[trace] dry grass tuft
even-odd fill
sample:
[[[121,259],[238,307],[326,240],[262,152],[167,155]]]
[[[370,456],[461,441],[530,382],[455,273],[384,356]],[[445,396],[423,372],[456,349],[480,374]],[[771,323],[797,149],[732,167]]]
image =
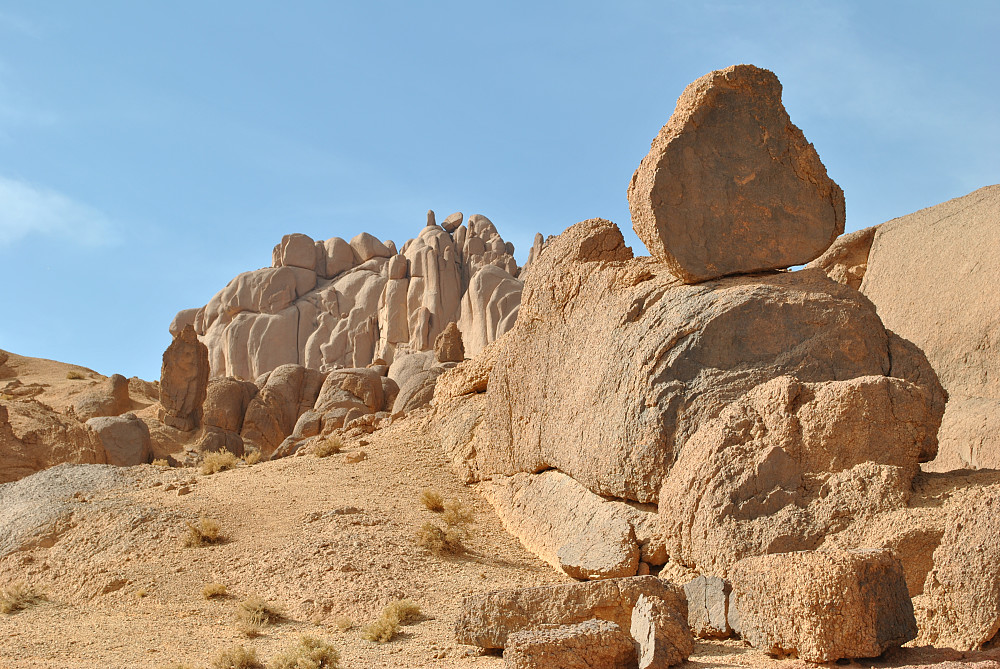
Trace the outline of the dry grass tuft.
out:
[[[334,620],[334,624],[340,632],[347,632],[355,627],[354,623],[349,617],[345,616],[339,616]]]
[[[268,603],[259,596],[252,596],[239,603],[237,610],[237,616],[240,630],[249,638],[260,636],[264,627],[280,622],[284,617],[283,612],[278,608]]]
[[[269,665],[269,669],[337,669],[339,665],[339,654],[332,644],[317,638],[303,635],[299,640],[297,644],[274,658]]]
[[[200,470],[203,475],[210,475],[222,471],[234,468],[238,462],[237,457],[232,453],[221,449],[220,451],[206,454],[203,459],[201,465]]]
[[[37,604],[45,600],[44,594],[23,582],[18,581],[7,586],[0,590],[0,613],[7,614],[11,614],[18,611]]]
[[[322,441],[314,447],[313,451],[316,456],[320,458],[324,458],[341,452],[345,446],[339,436],[334,436],[330,438]]]
[[[380,617],[375,621],[362,629],[362,635],[364,639],[377,643],[385,643],[389,641],[398,633],[400,626],[414,621],[420,614],[419,605],[408,599],[393,601],[384,608]]]
[[[71,370],[67,372],[66,377],[67,380],[83,380],[86,378],[85,374],[77,370]]]
[[[442,496],[437,492],[431,489],[424,489],[420,495],[420,501],[430,511],[437,513],[444,511],[444,505]]]
[[[261,461],[262,457],[261,450],[253,449],[245,453],[242,459],[248,465],[254,465]]]
[[[443,506],[442,520],[450,527],[459,527],[464,526],[472,522],[474,515],[471,509],[466,508],[460,500],[453,498],[445,502]]]
[[[205,516],[201,516],[197,523],[187,522],[188,528],[188,532],[185,536],[183,544],[186,547],[198,547],[211,544],[217,544],[224,540],[219,523]]]
[[[459,554],[465,552],[465,547],[462,541],[462,532],[456,528],[450,527],[443,529],[430,522],[425,522],[417,532],[417,544],[421,547],[429,550],[436,555],[449,554]]]
[[[233,647],[219,653],[213,660],[211,665],[211,669],[266,669],[265,665],[260,661],[254,649],[247,649],[242,646],[231,646]]]
[[[227,586],[217,582],[213,582],[206,585],[202,588],[201,593],[204,599],[221,598],[228,596]]]
[[[165,468],[169,468],[170,466],[169,461],[166,459],[160,458],[162,459],[154,459],[151,464],[158,467]]]

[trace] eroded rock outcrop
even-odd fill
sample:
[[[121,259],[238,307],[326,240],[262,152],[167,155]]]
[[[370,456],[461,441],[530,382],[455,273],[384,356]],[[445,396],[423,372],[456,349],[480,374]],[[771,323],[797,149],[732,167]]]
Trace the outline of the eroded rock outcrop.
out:
[[[208,348],[212,375],[254,379],[287,363],[318,370],[365,367],[380,358],[391,364],[398,355],[434,349],[435,340],[449,323],[457,322],[463,336],[466,355],[472,356],[512,326],[518,311],[521,286],[513,245],[503,240],[491,220],[477,214],[461,225],[461,214],[446,218],[447,229],[436,225],[431,211],[428,225],[397,251],[395,244],[362,232],[348,242],[336,237],[320,242],[301,234],[286,235],[272,253],[272,267],[239,274],[203,308],[180,311],[169,328],[176,335],[190,324]]]
[[[579,623],[521,630],[510,635],[503,653],[504,665],[507,669],[618,669],[635,665],[635,653],[633,639],[617,624],[609,621],[593,619]]]
[[[688,86],[679,99],[673,115],[654,140],[649,154],[644,158],[627,189],[634,229],[654,257],[663,261],[682,280],[689,283],[730,275],[782,268],[807,263],[823,253],[844,229],[844,193],[829,177],[813,146],[790,120],[781,102],[781,84],[772,72],[749,65],[738,65],[709,73]]]

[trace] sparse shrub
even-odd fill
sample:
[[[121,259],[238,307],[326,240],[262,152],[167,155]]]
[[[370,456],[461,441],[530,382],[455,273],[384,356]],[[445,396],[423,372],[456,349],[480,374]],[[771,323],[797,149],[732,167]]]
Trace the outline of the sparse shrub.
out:
[[[401,599],[393,602],[386,606],[382,615],[394,618],[402,625],[406,625],[416,620],[420,615],[421,611],[419,605],[411,599]]]
[[[332,644],[314,637],[304,635],[299,639],[298,644],[276,657],[269,663],[269,669],[337,669],[339,665],[339,654]]]
[[[443,497],[439,493],[431,489],[424,489],[420,495],[420,501],[430,511],[437,513],[444,511]]]
[[[11,584],[0,590],[0,613],[7,614],[11,614],[15,612],[37,604],[45,599],[44,595],[33,587],[19,581]]]
[[[442,514],[442,520],[450,527],[457,527],[466,525],[472,522],[474,515],[472,511],[466,508],[460,500],[453,498],[448,500],[444,504],[444,510]]]
[[[134,595],[137,600],[147,597],[149,593],[148,589],[142,588],[135,591]]]
[[[260,661],[254,649],[247,649],[242,646],[234,646],[219,653],[213,660],[211,665],[211,669],[266,669],[265,665]]]
[[[419,617],[420,613],[419,605],[408,599],[403,599],[391,603],[384,608],[379,618],[362,629],[362,635],[364,639],[378,643],[385,643],[391,640],[398,632],[401,625],[405,625]]]
[[[334,620],[334,624],[340,632],[346,632],[354,628],[354,623],[349,617],[345,616],[339,616]]]
[[[417,542],[419,546],[427,549],[437,555],[462,553],[465,549],[462,540],[461,532],[456,528],[451,527],[443,529],[432,523],[426,521],[417,532]]]
[[[185,536],[184,541],[184,547],[198,547],[210,544],[220,543],[224,538],[221,534],[221,529],[219,523],[205,516],[200,516],[198,523],[187,522],[188,532]]]
[[[268,603],[259,596],[252,596],[239,603],[237,614],[240,630],[248,637],[252,638],[261,635],[263,627],[274,624],[282,620],[284,616],[280,609]]]
[[[262,455],[261,451],[257,449],[252,449],[244,453],[243,460],[247,465],[254,465],[261,461]]]
[[[151,464],[158,467],[167,468],[170,466],[169,461],[161,458],[162,459],[154,459]]]
[[[203,598],[208,599],[226,597],[228,594],[226,586],[220,583],[214,582],[204,586],[201,591]]]
[[[342,441],[339,436],[334,436],[318,443],[313,449],[316,456],[320,458],[324,458],[342,451],[344,446]]]
[[[66,377],[67,380],[83,380],[87,377],[80,371],[76,370],[71,370],[67,372]]]
[[[207,453],[204,457],[202,461],[200,470],[203,475],[210,475],[222,471],[234,468],[237,463],[237,457],[232,453],[225,450],[221,450],[217,452]]]

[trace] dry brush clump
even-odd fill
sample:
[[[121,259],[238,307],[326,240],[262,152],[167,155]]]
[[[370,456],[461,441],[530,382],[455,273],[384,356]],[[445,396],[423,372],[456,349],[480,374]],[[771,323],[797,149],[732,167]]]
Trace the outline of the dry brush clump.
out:
[[[186,547],[199,547],[207,545],[220,543],[224,540],[219,523],[205,516],[201,516],[196,524],[187,520],[188,531],[184,538],[183,545]]]
[[[226,450],[219,450],[221,451],[206,453],[201,463],[200,470],[203,475],[209,475],[234,468],[238,461],[236,455]]]
[[[233,646],[223,651],[222,651],[215,657],[210,665],[211,669],[266,669],[266,666],[261,662],[253,648],[249,649],[242,646]]]
[[[45,600],[45,595],[33,587],[28,585],[23,582],[18,581],[10,584],[0,590],[0,613],[7,614],[11,614],[37,604]]]
[[[337,669],[339,665],[339,653],[332,644],[312,636],[303,635],[296,645],[272,659],[267,669]]]
[[[227,587],[220,583],[214,582],[205,585],[202,589],[201,593],[204,599],[223,598],[228,596]]]
[[[456,498],[452,498],[443,503],[442,520],[450,527],[463,527],[471,523],[474,518],[474,514],[471,510],[466,508],[462,502]]]
[[[248,637],[252,638],[262,635],[264,627],[275,624],[284,619],[284,613],[277,607],[267,602],[261,597],[253,595],[240,602],[237,608],[237,617],[240,631]]]
[[[66,380],[84,380],[86,377],[84,373],[80,371],[76,370],[71,370],[66,373]]]
[[[462,534],[456,528],[442,528],[430,522],[425,522],[417,532],[417,544],[437,555],[462,553],[465,549],[462,539]]]
[[[354,628],[355,625],[352,619],[346,616],[338,616],[333,622],[335,627],[341,632],[346,632]]]
[[[444,501],[442,496],[437,491],[427,488],[422,491],[420,495],[420,501],[430,511],[437,513],[444,511]]]
[[[247,465],[251,466],[256,464],[260,462],[262,458],[262,452],[257,449],[250,449],[244,453],[242,459]]]
[[[333,437],[320,441],[313,449],[313,453],[320,458],[324,458],[341,452],[345,446],[339,436],[333,436]]]
[[[386,606],[377,620],[362,629],[362,635],[364,639],[377,643],[388,643],[399,631],[400,626],[415,621],[420,615],[420,606],[408,599],[401,599],[393,602]]]

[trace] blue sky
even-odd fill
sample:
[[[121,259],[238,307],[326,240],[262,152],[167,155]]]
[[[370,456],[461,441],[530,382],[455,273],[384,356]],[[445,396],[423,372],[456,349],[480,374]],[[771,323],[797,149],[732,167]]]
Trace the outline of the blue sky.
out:
[[[858,229],[1000,182],[999,4],[992,2],[590,2],[266,2],[0,1],[0,349],[155,379],[176,311],[202,305],[236,273],[269,265],[271,248],[285,233],[302,232],[319,239],[365,231],[401,242],[419,232],[427,208],[489,215],[523,260],[535,231],[554,235],[575,222],[597,216],[617,222],[637,252],[646,253],[631,231],[625,191],[628,181],[686,84],[712,70],[744,61],[774,70],[784,84],[784,103],[847,196],[847,229]]]

